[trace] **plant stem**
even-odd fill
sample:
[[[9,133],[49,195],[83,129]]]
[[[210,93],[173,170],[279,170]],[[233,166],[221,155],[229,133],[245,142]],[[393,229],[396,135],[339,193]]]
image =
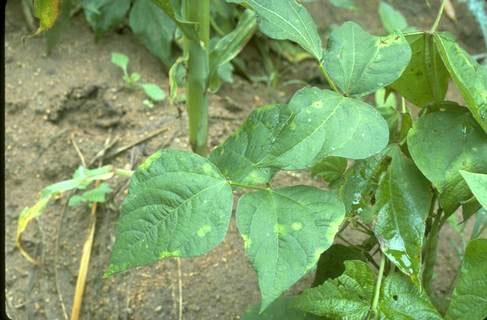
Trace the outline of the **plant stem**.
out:
[[[329,85],[335,92],[340,93],[340,92],[333,81],[330,77],[326,69],[323,64],[323,62],[320,62],[320,68],[323,74]]]
[[[372,306],[372,311],[376,319],[379,319],[377,310],[379,301],[382,282],[385,266],[385,262],[386,260],[384,254],[381,254],[381,258],[378,277],[377,279]]]
[[[186,93],[187,97],[187,108],[189,120],[189,138],[191,146],[194,152],[202,155],[206,155],[208,151],[207,147],[208,129],[208,90],[209,64],[209,55],[208,50],[210,31],[210,0],[200,0],[196,1],[190,0],[184,0],[184,15],[186,20],[196,23],[199,39],[190,39],[185,36],[185,53],[188,57]]]
[[[434,33],[437,29],[441,20],[443,14],[446,1],[447,0],[442,0],[441,6],[440,7],[436,18],[433,25],[430,30],[430,33]]]
[[[228,181],[228,183],[232,186],[249,189],[260,190],[262,190],[267,191],[272,189],[269,187],[265,187],[261,186],[253,185],[242,184],[237,182],[232,181]]]

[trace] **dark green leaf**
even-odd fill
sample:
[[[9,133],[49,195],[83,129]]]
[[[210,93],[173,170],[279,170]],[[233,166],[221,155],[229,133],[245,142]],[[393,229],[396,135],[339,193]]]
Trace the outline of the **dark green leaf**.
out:
[[[287,105],[269,105],[253,111],[239,129],[227,139],[224,143],[219,146],[210,154],[209,158],[221,171],[228,179],[238,183],[255,185],[268,183],[277,170],[270,168],[259,166],[259,162],[269,153],[272,146],[271,140],[274,140],[281,127],[290,116],[290,112]]]
[[[470,189],[481,205],[487,210],[487,174],[474,173],[460,170],[460,172],[464,179],[467,183]]]
[[[296,297],[293,305],[298,309],[321,316],[325,316],[334,319],[338,319],[361,320],[366,319],[374,291],[375,281],[375,273],[369,268],[367,264],[361,261],[345,261],[345,271],[339,278],[327,280],[323,285],[311,289],[307,289],[300,295]]]
[[[152,155],[137,169],[130,182],[129,193],[122,206],[122,212],[117,225],[117,235],[106,276],[135,267],[148,264],[170,256],[197,256],[208,252],[223,240],[229,224],[232,206],[232,191],[226,180],[214,165],[206,159],[193,153],[173,150],[162,150]]]
[[[210,53],[210,90],[217,91],[220,85],[219,78],[220,80],[219,73],[221,67],[228,63],[237,56],[254,34],[256,27],[256,22],[255,13],[250,10],[246,10],[241,16],[238,24],[234,30],[220,39]]]
[[[487,136],[468,112],[458,109],[446,112],[436,112],[428,114],[420,118],[409,132],[408,139],[408,147],[413,160],[422,173],[430,180],[440,193],[440,203],[447,214],[451,213],[458,207],[460,203],[468,200],[472,195],[459,170],[482,173],[487,173]]]
[[[313,285],[313,287],[319,286],[329,279],[333,279],[339,277],[345,270],[345,262],[348,260],[358,260],[365,261],[365,257],[363,253],[358,249],[353,247],[346,246],[339,244],[333,244],[328,250],[321,254],[318,264]]]
[[[162,11],[176,23],[178,27],[184,34],[187,38],[194,40],[198,40],[198,33],[197,35],[195,24],[191,22],[186,21],[182,18],[181,11],[181,5],[182,1],[176,0],[152,0]]]
[[[82,0],[81,3],[83,7],[86,18],[91,27],[97,35],[108,31],[120,24],[125,17],[130,7],[131,0]]]
[[[455,83],[459,89],[464,99],[467,106],[484,131],[487,133],[487,66],[480,65],[447,34],[443,33],[434,33],[434,39],[435,43],[441,57]]]
[[[311,16],[300,2],[294,0],[290,1],[274,0],[227,0],[228,2],[235,3],[244,4],[252,9],[257,13],[259,26],[261,31],[271,38],[279,40],[289,40],[298,43],[304,49],[314,56],[317,60],[321,61],[323,52],[321,40],[314,22]]]
[[[412,51],[412,56],[411,61],[399,79],[390,86],[394,89],[406,99],[419,107],[424,107],[433,103],[440,103],[444,99],[448,86],[449,74],[433,42],[433,37],[430,33],[419,33],[408,34],[405,36],[411,47]]]
[[[237,226],[244,240],[246,252],[257,272],[262,299],[260,311],[264,310],[287,289],[300,279],[303,275],[314,267],[318,260],[321,253],[330,247],[344,217],[344,206],[333,193],[325,192],[317,188],[305,186],[295,186],[273,190],[259,191],[245,194],[239,201],[237,209]]]
[[[334,156],[353,159],[359,159],[366,158],[383,150],[387,144],[389,136],[389,132],[387,124],[380,114],[369,105],[361,101],[345,97],[328,90],[321,90],[317,88],[304,88],[296,93],[289,103],[289,108],[292,114],[273,142],[271,153],[262,163],[263,166],[271,166],[288,170],[304,169],[310,167],[317,161],[325,157]]]
[[[388,171],[381,181],[376,196],[376,202],[373,209],[377,214],[376,222],[373,229],[384,253],[399,269],[411,277],[418,284],[420,280],[421,264],[421,253],[425,229],[425,222],[431,206],[432,194],[429,183],[411,161],[403,156],[398,147],[391,149],[392,161]]]
[[[324,56],[324,65],[330,76],[338,86],[345,94],[353,96],[363,96],[373,92],[382,87],[388,85],[398,79],[409,63],[411,56],[411,50],[409,45],[403,36],[398,34],[394,34],[384,37],[376,37],[371,35],[366,32],[358,25],[352,22],[346,22],[341,26],[334,29],[330,35],[328,43],[328,50]]]
[[[168,17],[152,0],[135,0],[132,8],[130,14],[129,24],[132,31],[136,35],[152,54],[159,58],[164,65],[169,66],[173,61],[171,48],[174,35],[176,29],[176,25],[173,20]]]
[[[460,271],[459,277],[456,282],[456,286],[452,295],[450,304],[446,315],[446,319],[453,320],[461,319],[476,320],[484,320],[487,316],[487,239],[478,239],[469,242],[465,252],[463,264]]]
[[[347,161],[345,158],[335,157],[328,157],[321,160],[317,163],[311,168],[311,175],[315,177],[319,177],[329,183],[333,183],[342,177],[347,168]]]

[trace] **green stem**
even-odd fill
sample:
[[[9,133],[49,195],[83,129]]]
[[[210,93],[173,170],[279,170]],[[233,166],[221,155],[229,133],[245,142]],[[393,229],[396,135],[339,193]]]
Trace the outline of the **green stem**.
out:
[[[185,38],[185,53],[188,58],[186,91],[187,99],[187,108],[189,120],[189,138],[191,146],[194,152],[202,155],[206,155],[208,151],[207,147],[208,131],[208,87],[209,65],[209,54],[208,49],[210,33],[210,0],[184,0],[184,11],[185,19],[196,23],[199,39],[197,40]]]
[[[335,92],[340,93],[340,92],[331,78],[328,73],[325,67],[324,66],[323,62],[320,62],[320,68],[323,74],[329,85]]]
[[[250,189],[258,190],[262,190],[267,191],[272,189],[270,187],[266,187],[254,185],[249,185],[236,182],[232,181],[228,181],[228,182],[231,186],[243,188]]]
[[[385,266],[385,262],[386,260],[384,254],[381,254],[381,258],[378,276],[374,293],[374,296],[372,304],[372,311],[376,319],[378,319],[378,310],[377,312],[382,282]]]
[[[441,20],[443,14],[446,1],[447,0],[443,0],[440,7],[436,18],[433,25],[430,30],[430,33],[434,33],[437,29]]]

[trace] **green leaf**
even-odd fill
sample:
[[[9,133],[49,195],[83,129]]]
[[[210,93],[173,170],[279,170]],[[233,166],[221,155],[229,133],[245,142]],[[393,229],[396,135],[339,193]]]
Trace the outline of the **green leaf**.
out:
[[[373,208],[377,215],[376,222],[373,229],[383,252],[400,270],[411,277],[415,283],[419,283],[421,270],[421,253],[425,229],[425,222],[431,206],[432,194],[429,183],[411,161],[403,156],[398,146],[391,150],[392,161],[388,171],[381,181],[376,196],[376,202]]]
[[[245,313],[241,318],[241,320],[283,320],[287,319],[298,320],[309,320],[316,319],[314,316],[301,311],[295,309],[291,307],[292,298],[286,297],[282,297],[273,302],[264,312],[260,313],[260,305],[256,304],[249,307]]]
[[[467,171],[459,170],[464,179],[467,183],[470,189],[477,199],[482,206],[487,210],[487,174],[472,173]]]
[[[321,160],[314,165],[311,169],[311,175],[314,177],[319,177],[329,183],[332,183],[340,179],[343,175],[347,168],[347,161],[345,158],[335,157],[328,157]]]
[[[270,151],[272,145],[271,141],[275,139],[277,134],[290,116],[290,112],[287,105],[269,105],[257,109],[252,112],[247,119],[236,132],[229,137],[226,141],[211,152],[209,158],[221,171],[229,180],[243,184],[255,185],[264,184],[270,181],[277,170],[272,168],[259,166],[259,164],[266,156]]]
[[[182,1],[176,0],[152,0],[162,11],[176,23],[180,31],[184,33],[184,35],[190,39],[194,40],[198,40],[198,34],[196,30],[195,23],[188,21],[184,20],[181,14],[181,5]]]
[[[381,151],[388,144],[389,132],[387,124],[380,114],[369,105],[361,101],[345,97],[328,90],[321,90],[317,88],[304,88],[297,92],[289,103],[290,117],[273,142],[271,153],[262,162],[262,166],[270,166],[290,170],[295,170],[309,168],[317,161],[325,157],[334,156],[352,159],[361,159],[366,158]]]
[[[173,62],[172,51],[172,43],[176,29],[176,25],[173,20],[168,17],[152,0],[135,0],[132,8],[130,14],[129,24],[132,31],[141,41],[147,49],[161,61],[164,65],[169,66]]]
[[[406,18],[397,10],[387,3],[381,0],[379,7],[379,15],[385,30],[389,33],[392,33],[396,31],[404,31],[408,28],[408,24]]]
[[[345,261],[345,272],[337,278],[328,280],[322,285],[311,289],[307,289],[300,295],[296,297],[293,304],[296,308],[316,315],[328,317],[332,319],[338,319],[361,320],[366,319],[374,291],[375,283],[375,274],[363,261]]]
[[[127,14],[132,0],[82,0],[81,4],[84,9],[85,16],[88,23],[97,35],[107,32],[121,23]]]
[[[482,320],[487,317],[487,239],[478,239],[469,242],[465,252],[463,264],[452,295],[450,304],[446,315],[446,319],[451,320],[457,319]]]
[[[372,197],[375,197],[375,191],[378,186],[380,178],[383,172],[387,170],[389,162],[386,156],[385,158],[387,149],[380,153],[364,160],[356,161],[352,167],[347,171],[344,177],[344,180],[339,190],[340,195],[345,204],[348,215],[356,214],[362,217],[367,214]]]
[[[250,10],[246,10],[241,16],[238,24],[233,31],[226,35],[218,41],[210,53],[210,89],[214,92],[218,90],[220,83],[219,72],[220,68],[235,58],[245,46],[255,33],[256,25],[256,20],[255,13]]]
[[[472,195],[459,170],[482,173],[487,173],[487,136],[472,117],[470,113],[458,109],[445,112],[436,112],[425,115],[418,120],[408,134],[408,149],[416,165],[440,193],[440,203],[447,214],[451,213],[463,202],[468,200]]]
[[[306,290],[296,298],[293,304],[297,309],[333,319],[340,319],[361,320],[366,319],[370,311],[375,286],[376,276],[366,263],[359,261],[345,261],[345,271],[340,277],[326,281],[323,285]],[[392,320],[442,320],[441,316],[431,303],[424,291],[420,292],[416,286],[404,276],[400,274],[391,274],[384,281],[380,296],[377,319]]]
[[[347,260],[358,260],[365,261],[365,257],[363,253],[358,249],[354,247],[345,246],[341,244],[333,244],[328,250],[321,254],[318,264],[313,285],[313,287],[319,286],[329,279],[333,279],[339,277],[345,270],[345,264]]]
[[[411,50],[403,35],[395,34],[384,37],[376,37],[371,35],[366,32],[358,25],[352,22],[347,22],[332,31],[328,44],[328,51],[325,52],[324,59],[324,66],[328,73],[344,94],[354,96],[363,96],[371,93],[382,87],[386,86],[398,79],[409,63],[411,56]]]
[[[97,187],[93,189],[83,193],[81,196],[79,195],[72,196],[69,200],[68,204],[73,207],[85,202],[92,203],[96,202],[99,203],[103,203],[107,200],[105,198],[107,193],[109,193],[113,191],[107,183],[102,183]]]
[[[35,34],[39,34],[51,28],[55,23],[59,15],[60,1],[58,0],[34,0],[34,15],[38,18],[40,23],[39,27],[35,33]]]
[[[323,54],[321,39],[317,31],[317,28],[311,16],[300,2],[293,0],[289,1],[275,0],[227,0],[227,2],[244,4],[254,10],[258,17],[258,23],[261,31],[271,38],[278,40],[289,40],[299,44],[304,49],[314,56],[320,62]]]
[[[356,10],[357,8],[357,7],[354,0],[330,0],[331,4],[336,7],[353,10]]]
[[[422,32],[405,35],[406,39],[411,47],[412,51],[412,56],[411,61],[399,79],[398,79],[390,86],[394,89],[406,99],[419,107],[424,107],[433,103],[439,103],[444,100],[448,87],[449,74],[439,54],[433,41],[433,37],[431,34]]]
[[[152,263],[166,257],[175,256],[185,257],[203,255],[222,241],[227,231],[231,215],[232,203],[232,191],[226,180],[214,165],[205,158],[189,152],[170,150],[162,150],[149,157],[136,171],[131,179],[128,196],[123,202],[121,215],[118,221],[116,239],[106,276],[132,268]]]
[[[165,100],[166,96],[166,94],[158,85],[150,83],[146,83],[142,85],[142,87],[145,93],[151,100],[159,102]]]
[[[329,248],[338,229],[344,218],[344,206],[333,193],[325,192],[317,188],[305,186],[295,186],[272,190],[259,191],[245,194],[239,201],[237,209],[237,226],[244,240],[246,253],[257,272],[262,299],[260,311],[264,310],[287,289],[300,279],[303,275],[314,267],[323,251]]]
[[[128,55],[127,57],[125,54],[120,53],[112,52],[111,58],[111,62],[121,68],[124,72],[124,74],[127,74],[127,70],[129,61]]]
[[[379,307],[380,319],[389,320],[441,320],[443,319],[439,313],[432,304],[424,290],[420,291],[408,278],[400,274],[396,273],[388,276],[384,281]]]
[[[467,106],[486,134],[487,132],[487,66],[480,65],[446,33],[434,33],[434,41],[441,57],[456,85],[459,89],[464,99]]]

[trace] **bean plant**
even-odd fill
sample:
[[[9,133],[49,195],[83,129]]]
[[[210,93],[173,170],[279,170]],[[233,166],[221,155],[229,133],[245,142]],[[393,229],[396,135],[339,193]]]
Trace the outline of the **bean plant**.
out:
[[[447,300],[434,294],[433,288],[440,231],[451,216],[460,214],[463,225],[473,217],[484,217],[487,209],[487,67],[479,64],[447,33],[437,31],[442,9],[430,31],[409,31],[403,23],[387,23],[387,36],[372,36],[354,22],[347,22],[332,30],[325,49],[313,20],[301,2],[293,0],[226,0],[246,7],[245,16],[258,24],[261,31],[272,39],[293,41],[313,58],[328,84],[328,88],[306,86],[295,92],[287,103],[266,105],[254,110],[236,131],[206,156],[207,93],[219,68],[234,57],[244,41],[238,27],[212,45],[209,36],[209,1],[154,0],[156,4],[172,19],[183,35],[185,53],[181,60],[187,65],[188,112],[190,119],[190,140],[194,150],[201,154],[169,149],[160,150],[144,161],[132,175],[127,196],[123,202],[110,262],[105,273],[106,277],[170,257],[192,257],[206,254],[223,241],[232,216],[234,197],[239,196],[235,209],[236,224],[243,241],[246,255],[256,270],[261,296],[260,304],[249,308],[242,319],[466,319],[481,320],[487,316],[487,239],[481,239],[486,220],[476,219],[475,230],[463,253],[463,260]],[[305,171],[326,180],[326,187],[299,185],[276,187],[273,179],[279,171]],[[294,296],[284,295],[287,290],[312,270],[316,272],[312,287]],[[453,82],[463,98],[464,105],[446,100],[449,82]],[[361,242],[346,237],[344,232],[348,227],[364,234]],[[376,108],[368,103],[370,94],[375,94]],[[243,17],[240,26],[250,29]]]
[[[205,254],[223,241],[231,219],[234,195],[240,195],[235,208],[236,224],[244,243],[246,255],[256,270],[261,294],[261,304],[249,308],[243,319],[308,319],[316,316],[328,319],[484,319],[487,315],[487,239],[473,238],[468,242],[451,296],[445,301],[433,293],[434,270],[440,233],[448,217],[461,212],[464,224],[477,213],[487,209],[487,68],[477,63],[448,33],[436,32],[441,11],[431,31],[393,32],[386,36],[372,36],[354,22],[347,22],[332,31],[325,49],[310,14],[300,2],[292,0],[228,0],[243,5],[257,15],[260,30],[271,38],[296,42],[314,58],[330,88],[305,87],[297,91],[286,104],[269,104],[254,110],[237,130],[206,157],[185,151],[168,149],[157,151],[138,167],[131,179],[127,197],[123,203],[107,277],[170,257],[192,257]],[[188,36],[187,47],[198,52],[198,67],[207,66],[205,23],[206,1],[199,1],[176,21]],[[299,185],[275,187],[272,178],[280,171],[297,171],[311,170],[330,181],[327,188]],[[313,286],[296,296],[283,296],[286,291],[312,269],[317,271]],[[448,100],[445,96],[451,79],[465,100],[465,106]],[[347,227],[363,232],[365,240],[356,244],[342,234]],[[184,30],[193,26],[183,23],[198,20],[200,43],[191,38],[194,30]],[[364,98],[378,91],[381,108],[374,108]],[[174,1],[157,1],[168,13]],[[384,99],[386,95],[395,95],[401,106]],[[388,122],[381,113],[393,115]],[[348,244],[333,243],[336,237]]]

